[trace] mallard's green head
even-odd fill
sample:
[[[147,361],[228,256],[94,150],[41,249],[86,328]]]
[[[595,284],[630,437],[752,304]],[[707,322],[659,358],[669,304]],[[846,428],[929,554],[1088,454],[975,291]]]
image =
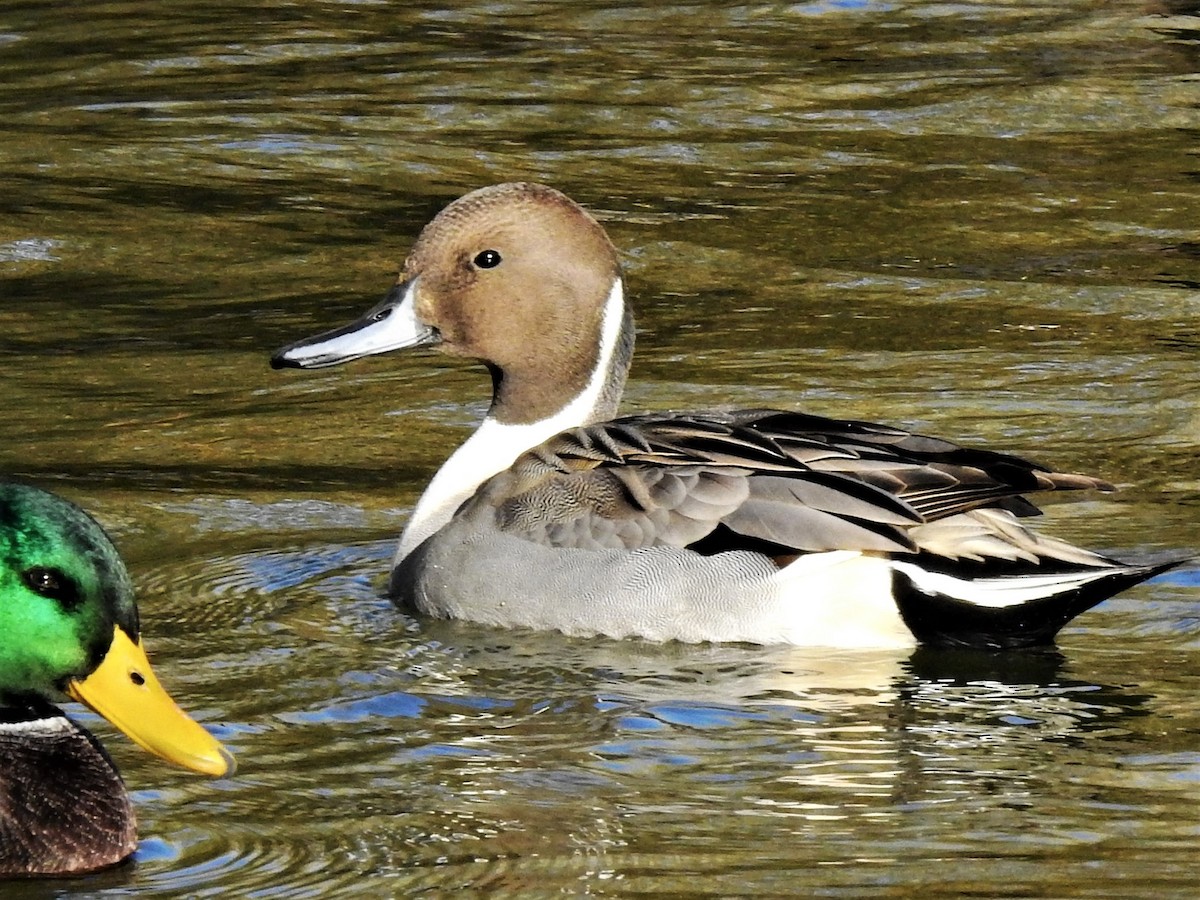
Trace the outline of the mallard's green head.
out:
[[[182,712],[159,685],[141,647],[137,610],[130,578],[116,550],[101,526],[77,505],[37,488],[0,482],[0,705],[24,703],[35,697],[53,703],[65,693],[93,708],[143,747],[176,763],[213,775],[225,774],[232,769],[232,758],[206,731]]]
[[[88,675],[99,666],[112,641],[114,627],[119,627],[136,643],[140,633],[131,580],[111,541],[95,520],[74,504],[41,490],[19,484],[0,484],[0,698],[11,701],[32,694],[50,701],[60,698],[69,679]]]

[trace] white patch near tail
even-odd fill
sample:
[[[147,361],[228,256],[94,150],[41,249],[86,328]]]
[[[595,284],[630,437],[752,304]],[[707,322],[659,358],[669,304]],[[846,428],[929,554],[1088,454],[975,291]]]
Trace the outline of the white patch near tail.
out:
[[[891,560],[847,550],[805,554],[782,569],[769,580],[775,591],[775,622],[770,627],[776,635],[763,643],[785,642],[803,646],[826,646],[848,648],[910,648],[916,646],[916,640],[901,618],[892,591]]]

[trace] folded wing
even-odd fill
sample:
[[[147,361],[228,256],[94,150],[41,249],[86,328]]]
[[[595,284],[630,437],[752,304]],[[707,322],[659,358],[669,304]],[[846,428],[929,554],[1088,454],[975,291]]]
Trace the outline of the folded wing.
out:
[[[1048,556],[1073,565],[1104,565],[1104,558],[1032,533],[1016,517],[1039,514],[1023,494],[1053,490],[1114,489],[1107,482],[1086,476],[1058,473],[1016,456],[965,448],[944,440],[878,425],[769,410],[745,410],[730,413],[628,417],[569,430],[524,454],[513,467],[484,484],[477,499],[486,498],[500,530],[551,546],[585,548],[685,547],[707,554],[736,549],[760,551],[783,565],[804,553],[838,550],[1032,562]]]

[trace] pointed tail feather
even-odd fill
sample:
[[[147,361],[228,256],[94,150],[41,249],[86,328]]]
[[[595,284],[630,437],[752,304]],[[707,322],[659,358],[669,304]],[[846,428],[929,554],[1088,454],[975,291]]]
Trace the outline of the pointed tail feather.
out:
[[[928,572],[912,564],[896,561],[893,567],[893,591],[902,619],[919,641],[926,645],[1004,649],[1050,644],[1060,629],[1074,617],[1125,589],[1186,561],[1178,559],[1151,565],[1120,565],[997,578],[964,579],[941,573]]]

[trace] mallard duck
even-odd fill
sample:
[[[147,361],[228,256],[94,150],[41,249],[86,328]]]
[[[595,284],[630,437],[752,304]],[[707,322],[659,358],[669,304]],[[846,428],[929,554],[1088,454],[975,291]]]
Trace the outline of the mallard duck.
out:
[[[174,703],[155,677],[142,646],[132,583],[120,556],[101,526],[77,505],[40,489],[15,483],[0,483],[0,876],[62,875],[91,871],[122,861],[136,848],[136,818],[123,781],[97,739],[53,705],[66,696],[88,705],[145,749],[182,766],[214,777],[232,772],[234,760],[216,740]]]
[[[1113,490],[1100,478],[1060,473],[1012,455],[970,448],[889,426],[774,410],[653,414],[615,418],[635,340],[616,249],[602,227],[574,201],[544,185],[519,183],[485,187],[451,203],[421,232],[388,296],[357,322],[289,345],[273,355],[273,367],[317,368],[396,349],[433,346],[450,355],[482,360],[492,375],[492,403],[480,427],[437,472],[412,513],[394,558],[389,589],[398,602],[421,613],[490,624],[665,641],[729,641],[851,647],[904,647],[922,643],[1004,648],[1046,643],[1076,614],[1169,566],[1125,564],[1035,533],[1020,520],[1038,512],[1023,494],[1060,490]]]

